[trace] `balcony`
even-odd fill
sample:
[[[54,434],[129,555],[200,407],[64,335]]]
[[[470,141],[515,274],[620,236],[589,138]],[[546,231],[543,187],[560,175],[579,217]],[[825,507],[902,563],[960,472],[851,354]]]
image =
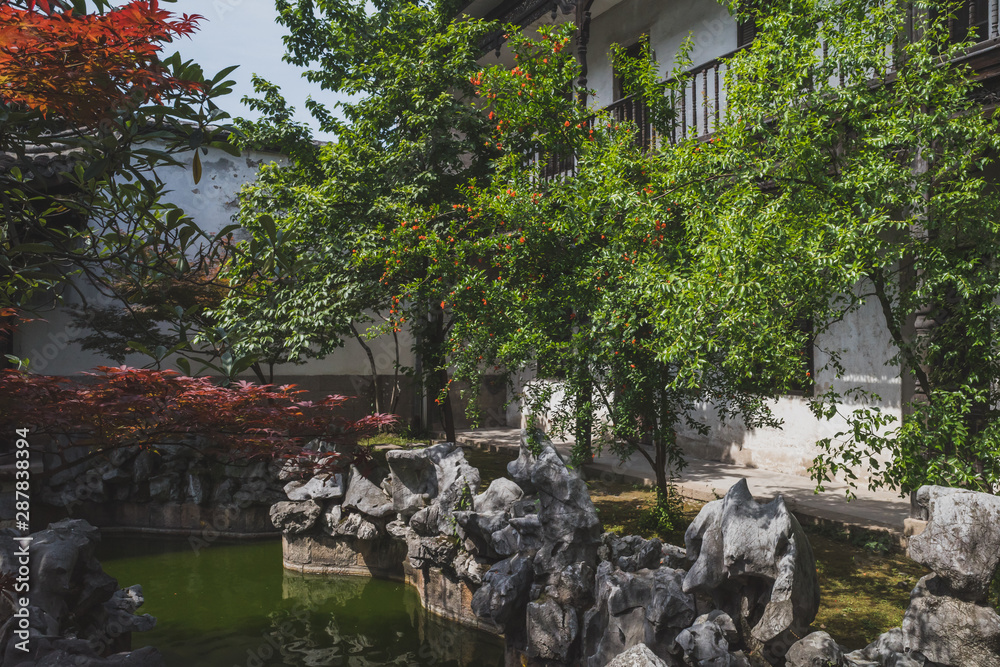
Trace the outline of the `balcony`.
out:
[[[672,102],[677,121],[669,136],[662,135],[653,127],[648,110],[642,99],[634,95],[622,98],[603,108],[615,122],[632,122],[637,128],[635,141],[642,149],[650,151],[691,138],[706,140],[716,131],[727,106],[727,97],[724,83],[728,67],[727,61],[741,49],[737,49],[716,59],[699,65],[688,70],[686,83]],[[958,41],[971,31],[977,33],[989,31],[989,37],[970,46],[968,51],[956,61],[968,65],[974,71],[974,77],[982,86],[975,94],[986,111],[1000,107],[1000,11],[1000,0],[991,0],[987,3],[973,0],[969,7],[977,3],[989,11],[989,19],[956,27],[956,20],[952,21],[952,37]],[[535,156],[533,161],[544,162],[540,176],[543,181],[575,175],[575,161],[573,157],[557,158]],[[894,49],[888,49],[886,55],[890,74],[895,66]],[[974,19],[978,15],[973,11],[966,11],[965,16]],[[845,83],[841,74],[840,84]]]

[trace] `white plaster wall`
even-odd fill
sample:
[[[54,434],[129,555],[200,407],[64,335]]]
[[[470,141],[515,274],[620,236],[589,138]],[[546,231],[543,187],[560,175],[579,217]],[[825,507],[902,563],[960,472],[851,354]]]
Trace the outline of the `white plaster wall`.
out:
[[[846,420],[838,417],[828,421],[816,419],[809,407],[810,398],[801,396],[783,396],[772,403],[774,415],[784,423],[781,428],[746,429],[741,420],[720,421],[711,406],[706,404],[693,416],[709,426],[709,435],[703,436],[690,429],[683,428],[678,431],[678,442],[689,456],[805,476],[819,450],[815,442],[846,430]],[[815,353],[816,396],[833,387],[839,392],[859,386],[878,395],[881,399],[871,403],[899,420],[902,415],[902,383],[897,367],[887,365],[895,349],[885,328],[878,302],[872,298],[818,339]],[[838,351],[845,370],[844,377],[837,378],[833,370],[824,368],[832,351]],[[552,406],[563,400],[564,394],[554,381],[534,379],[529,372],[520,379],[520,384],[535,382],[555,385]],[[507,423],[525,425],[525,418],[517,404],[508,407]],[[847,403],[840,412],[847,414],[859,405]],[[856,470],[862,481],[866,476],[866,470]],[[546,414],[541,414],[540,426],[546,424]],[[607,416],[602,412],[595,417],[599,420]]]
[[[206,232],[215,232],[230,224],[238,206],[238,194],[243,185],[254,180],[261,165],[269,163],[283,164],[286,160],[280,154],[247,150],[241,157],[235,157],[217,149],[209,149],[208,155],[201,155],[203,171],[201,181],[195,185],[190,165],[193,154],[180,155],[179,159],[186,167],[163,167],[158,174],[168,190],[165,200],[181,207]],[[29,368],[36,372],[53,375],[73,375],[100,365],[117,365],[111,360],[83,349],[72,340],[84,334],[74,326],[68,309],[59,306],[43,310],[37,315],[40,319],[22,326],[15,337],[14,354],[30,360]],[[281,376],[370,375],[369,361],[361,345],[355,339],[348,339],[344,346],[322,360],[313,360],[301,365],[286,365],[275,369],[276,381],[281,381]],[[381,373],[391,374],[396,358],[392,336],[382,336],[368,342]],[[412,367],[414,363],[409,332],[399,333],[400,363]],[[80,285],[89,302],[104,305],[106,301],[85,285]],[[67,304],[81,304],[81,298],[68,289],[63,296]],[[129,365],[144,365],[150,360],[140,354],[127,358]],[[358,330],[363,331],[368,325],[360,324]]]
[[[694,49],[690,55],[695,67],[730,52],[736,48],[736,23],[721,3],[699,0],[665,3],[654,0],[624,0],[598,13],[592,13],[590,41],[588,48],[588,85],[596,94],[592,101],[594,107],[604,107],[614,102],[613,70],[610,58],[611,45],[617,43],[627,47],[637,42],[641,35],[648,34],[654,55],[660,66],[660,74],[665,78],[673,66],[680,45],[690,34],[694,40]]]
[[[847,428],[844,419],[818,420],[809,409],[809,397],[784,396],[773,403],[774,414],[784,422],[782,428],[761,428],[749,430],[738,420],[722,423],[707,409],[702,415],[711,428],[707,437],[688,431],[679,432],[678,442],[693,456],[795,474],[805,474],[819,450],[815,444],[818,440],[834,436]],[[815,355],[816,377],[815,394],[820,395],[832,387],[839,392],[858,386],[879,395],[881,400],[871,403],[899,420],[902,415],[902,385],[898,367],[887,365],[895,349],[885,327],[877,300],[870,299],[861,308],[838,323],[826,334],[818,337]],[[826,351],[838,351],[845,370],[844,376],[838,379],[832,370],[823,368],[829,358]],[[860,405],[847,402],[840,412],[847,413]]]

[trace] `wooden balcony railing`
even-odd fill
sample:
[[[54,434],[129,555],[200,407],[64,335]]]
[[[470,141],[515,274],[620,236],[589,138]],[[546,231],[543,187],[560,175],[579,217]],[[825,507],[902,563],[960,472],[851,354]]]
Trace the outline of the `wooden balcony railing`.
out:
[[[739,49],[692,68],[686,73],[684,85],[678,91],[669,93],[674,96],[672,104],[676,120],[668,136],[661,136],[653,125],[648,108],[641,98],[633,95],[618,100],[604,108],[614,121],[634,123],[636,128],[635,143],[645,150],[655,150],[665,145],[692,138],[702,139],[710,136],[717,130],[727,107],[727,96],[725,82],[728,66],[727,62]],[[984,101],[1000,107],[1000,12],[1000,0],[970,0],[964,12],[951,22],[952,36],[956,41],[964,40],[967,33],[978,34],[988,32],[989,36],[972,45],[959,61],[970,65],[984,86]],[[571,156],[558,158],[536,154],[531,161],[542,164],[540,177],[543,181],[575,175],[575,158]],[[898,49],[890,46],[885,53],[888,68],[891,73],[898,63]],[[836,74],[835,84],[845,85],[844,73]],[[969,22],[967,27],[963,24],[956,26],[958,19]],[[822,56],[825,61],[827,54],[824,44]]]

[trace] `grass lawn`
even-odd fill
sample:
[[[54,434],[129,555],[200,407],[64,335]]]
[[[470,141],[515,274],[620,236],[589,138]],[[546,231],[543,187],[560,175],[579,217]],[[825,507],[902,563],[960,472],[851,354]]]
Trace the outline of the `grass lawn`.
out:
[[[805,529],[816,557],[821,593],[821,607],[811,629],[828,631],[840,644],[852,649],[861,648],[890,628],[900,625],[912,590],[918,579],[929,571],[904,556],[862,544],[830,529],[805,525]],[[682,519],[673,531],[663,532],[651,531],[645,515],[656,499],[651,489],[625,483],[593,481],[587,483],[605,530],[623,535],[637,534],[647,538],[656,536],[669,543],[684,546],[684,530],[697,515],[703,503],[693,501],[685,502]],[[480,471],[483,490],[494,479],[506,475],[506,464],[517,456],[512,450],[496,453],[465,449],[467,460]],[[395,437],[380,437],[366,443],[405,444]]]

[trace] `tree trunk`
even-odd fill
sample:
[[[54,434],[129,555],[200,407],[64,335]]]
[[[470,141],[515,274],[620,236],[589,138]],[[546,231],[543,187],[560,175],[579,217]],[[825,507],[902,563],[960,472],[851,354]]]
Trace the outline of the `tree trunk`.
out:
[[[588,463],[593,461],[592,433],[593,425],[592,404],[593,384],[588,378],[580,383],[580,389],[577,394],[576,401],[575,445],[574,458],[576,463]]]
[[[668,496],[668,479],[666,467],[667,459],[666,444],[665,439],[662,434],[658,434],[659,436],[654,439],[655,455],[654,462],[654,468],[656,487],[656,500],[657,504],[661,509],[665,510]]]
[[[259,362],[255,362],[251,365],[251,369],[259,381],[259,383],[262,385],[268,384],[267,380],[264,374],[261,366]]]
[[[431,337],[429,348],[431,357],[429,367],[434,369],[427,377],[431,380],[429,389],[433,391],[435,396],[435,401],[439,400],[440,394],[444,392],[444,398],[438,403],[440,416],[446,440],[450,442],[456,442],[456,433],[454,421],[453,403],[449,387],[450,378],[446,365],[447,361],[444,352],[445,335],[444,322],[444,311],[437,303],[430,305]]]
[[[380,413],[380,386],[377,367],[372,350],[365,342],[351,321],[349,326],[354,336],[364,350],[369,361],[371,376],[373,384],[373,392],[374,396],[372,406],[375,413]]]
[[[400,347],[397,333],[393,330],[394,347],[395,357],[392,390],[389,405],[389,410],[391,414],[396,414],[397,410],[397,406],[400,394],[399,374],[400,362]]]

